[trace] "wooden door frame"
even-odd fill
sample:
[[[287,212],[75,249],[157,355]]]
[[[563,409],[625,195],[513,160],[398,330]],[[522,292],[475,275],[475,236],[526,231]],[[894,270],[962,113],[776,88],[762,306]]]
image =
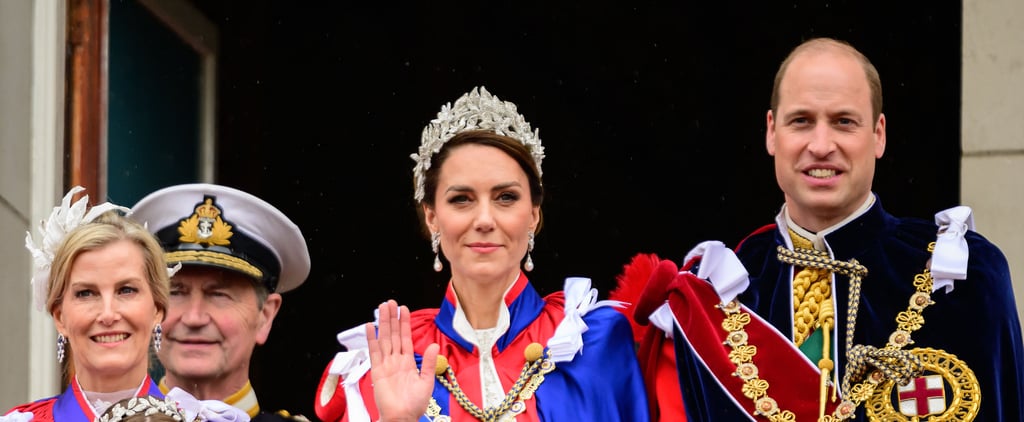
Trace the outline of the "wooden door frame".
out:
[[[67,34],[65,142],[65,191],[73,186],[84,186],[92,204],[102,202],[107,196],[106,160],[108,71],[107,66],[109,30],[109,0],[68,0],[67,15]],[[148,9],[196,51],[201,57],[200,130],[199,179],[206,182],[214,182],[215,145],[216,141],[216,75],[219,35],[216,26],[189,3],[184,1],[165,2],[140,0],[140,4]]]
[[[66,71],[65,160],[65,191],[73,186],[85,187],[85,194],[89,194],[91,203],[103,202],[106,197],[106,190],[104,142],[106,134],[107,110],[107,78],[106,65],[109,0],[69,0],[67,10],[67,52]]]

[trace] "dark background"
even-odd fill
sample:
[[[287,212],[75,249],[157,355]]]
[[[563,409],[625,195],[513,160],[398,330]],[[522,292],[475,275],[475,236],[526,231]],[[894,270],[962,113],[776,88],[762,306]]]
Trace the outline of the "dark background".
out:
[[[538,235],[531,281],[545,295],[560,288],[565,276],[589,276],[605,298],[617,273],[635,252],[652,252],[679,261],[697,242],[713,238],[734,246],[747,232],[772,221],[782,201],[764,145],[765,117],[775,70],[790,49],[809,36],[830,36],[847,40],[873,60],[882,77],[888,138],[886,154],[879,162],[875,190],[891,213],[926,217],[959,201],[961,3],[854,1],[726,2],[651,1],[608,3],[589,1],[511,2],[193,1],[220,29],[217,182],[249,191],[279,207],[303,229],[311,253],[312,271],[304,286],[287,294],[268,343],[257,350],[251,372],[264,409],[286,408],[313,418],[314,390],[327,363],[339,349],[334,334],[372,319],[373,306],[390,297],[415,309],[438,305],[449,273],[433,273],[429,242],[421,235],[412,197],[411,171],[422,128],[446,104],[478,85],[516,104],[544,141],[545,227]]]

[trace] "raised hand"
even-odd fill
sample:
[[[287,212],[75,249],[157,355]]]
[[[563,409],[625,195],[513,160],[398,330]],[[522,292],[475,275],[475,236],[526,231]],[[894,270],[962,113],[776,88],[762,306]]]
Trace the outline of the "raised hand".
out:
[[[379,315],[379,331],[371,324],[366,325],[366,336],[369,348],[374,396],[380,416],[379,422],[417,421],[425,412],[434,387],[434,370],[439,348],[438,344],[431,344],[423,353],[423,371],[417,368],[414,355],[409,309],[405,306],[398,306],[394,300],[389,300],[378,307]]]

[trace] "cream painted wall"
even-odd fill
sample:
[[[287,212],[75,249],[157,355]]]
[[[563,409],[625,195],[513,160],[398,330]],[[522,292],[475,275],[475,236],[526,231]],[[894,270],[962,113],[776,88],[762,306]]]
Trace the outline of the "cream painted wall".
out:
[[[0,240],[0,283],[3,293],[0,297],[0,379],[0,412],[4,412],[12,406],[59,392],[58,377],[55,361],[53,324],[50,317],[32,308],[30,283],[31,259],[22,242],[31,222],[43,220],[60,197],[62,175],[63,113],[65,0],[30,0],[26,1],[0,1],[0,115],[3,119],[0,125]]]
[[[1018,305],[1018,315],[1024,316],[1024,224],[1020,219],[1024,206],[1024,2],[1017,0],[965,0],[963,6],[963,33],[962,140],[961,193],[962,203],[974,208],[977,230],[1001,248],[1009,261]]]
[[[0,126],[0,240],[0,267],[5,269],[0,276],[0,285],[5,293],[0,297],[0,326],[0,357],[0,412],[4,412],[11,406],[30,399],[26,381],[29,375],[27,366],[29,329],[27,318],[30,308],[29,272],[30,264],[22,243],[14,240],[23,239],[28,223],[29,202],[28,187],[24,182],[30,175],[28,166],[30,145],[30,109],[24,106],[31,101],[31,57],[32,47],[31,30],[32,2],[0,2],[0,99],[0,115],[5,117]]]

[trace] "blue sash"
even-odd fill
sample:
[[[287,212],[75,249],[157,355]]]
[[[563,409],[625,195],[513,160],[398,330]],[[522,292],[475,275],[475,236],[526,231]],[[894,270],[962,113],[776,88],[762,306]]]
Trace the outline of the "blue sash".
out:
[[[62,394],[57,397],[53,405],[53,413],[54,421],[65,422],[94,422],[97,416],[85,398],[76,379],[71,384]],[[147,375],[137,390],[135,396],[140,397],[148,395],[163,398],[163,394],[149,376]]]

